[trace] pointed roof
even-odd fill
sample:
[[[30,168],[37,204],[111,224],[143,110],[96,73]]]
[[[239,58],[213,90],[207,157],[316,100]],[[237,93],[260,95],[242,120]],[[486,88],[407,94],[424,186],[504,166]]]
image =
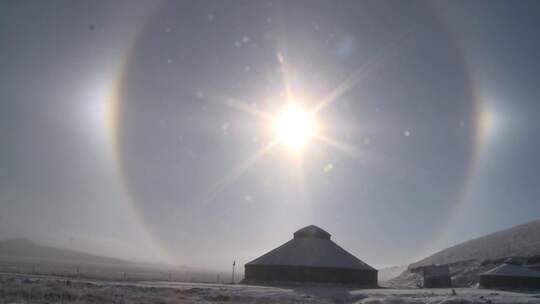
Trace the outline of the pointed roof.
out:
[[[504,263],[488,271],[481,274],[481,276],[494,276],[517,277],[529,277],[540,278],[540,272],[528,268],[523,266],[512,264]]]
[[[293,235],[294,238],[313,238],[330,239],[331,235],[327,232],[319,227],[314,225],[310,225],[296,231]]]
[[[246,264],[247,266],[252,265],[295,266],[317,267],[358,269],[371,270],[375,269],[354,256],[330,240],[330,234],[317,226],[311,225],[294,232],[294,238],[277,248]]]

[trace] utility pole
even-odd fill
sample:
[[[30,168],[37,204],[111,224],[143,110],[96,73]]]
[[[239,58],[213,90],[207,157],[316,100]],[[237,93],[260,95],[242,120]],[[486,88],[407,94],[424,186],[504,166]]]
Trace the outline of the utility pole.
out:
[[[233,285],[235,282],[234,274],[235,270],[235,261],[233,261],[232,268],[232,279],[231,281]]]

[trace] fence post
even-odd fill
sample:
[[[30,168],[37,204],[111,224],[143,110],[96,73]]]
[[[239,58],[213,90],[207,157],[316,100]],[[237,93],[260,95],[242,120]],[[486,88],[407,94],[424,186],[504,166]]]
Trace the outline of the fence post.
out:
[[[235,275],[234,277],[235,271],[235,263],[236,265],[235,261],[233,261],[232,270],[232,275],[231,284],[235,284]]]

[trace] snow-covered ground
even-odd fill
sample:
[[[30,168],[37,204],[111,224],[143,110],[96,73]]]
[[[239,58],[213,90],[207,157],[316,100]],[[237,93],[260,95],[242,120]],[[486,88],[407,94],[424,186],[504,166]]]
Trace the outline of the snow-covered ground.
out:
[[[107,282],[67,280],[59,278],[4,274],[0,274],[0,303],[154,303],[158,304],[177,303],[360,303],[368,304],[387,303],[419,303],[446,303],[540,303],[540,295],[536,294],[477,289],[456,289],[455,296],[450,289],[363,289],[353,290],[345,288],[324,286],[265,287],[261,286],[188,283],[151,282],[129,283],[115,283]]]

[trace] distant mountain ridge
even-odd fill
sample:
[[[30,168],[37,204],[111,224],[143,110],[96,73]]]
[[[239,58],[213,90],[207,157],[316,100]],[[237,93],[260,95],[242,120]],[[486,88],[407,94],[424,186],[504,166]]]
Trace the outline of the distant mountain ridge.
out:
[[[42,260],[89,264],[131,264],[131,262],[125,260],[109,257],[100,256],[72,250],[47,246],[43,246],[24,238],[14,238],[0,241],[0,258],[36,259]]]
[[[0,240],[0,272],[11,272],[61,276],[80,276],[87,278],[103,280],[158,281],[177,281],[194,282],[192,281],[215,283],[221,277],[225,278],[228,272],[217,271],[193,267],[155,263],[130,261],[117,258],[96,255],[78,251],[41,245],[30,240],[22,238]]]
[[[470,260],[484,261],[489,260],[495,260],[511,256],[528,257],[540,256],[540,219],[534,221],[503,230],[464,242],[454,246],[447,248],[419,261],[409,265],[409,269],[432,264],[448,264]]]

